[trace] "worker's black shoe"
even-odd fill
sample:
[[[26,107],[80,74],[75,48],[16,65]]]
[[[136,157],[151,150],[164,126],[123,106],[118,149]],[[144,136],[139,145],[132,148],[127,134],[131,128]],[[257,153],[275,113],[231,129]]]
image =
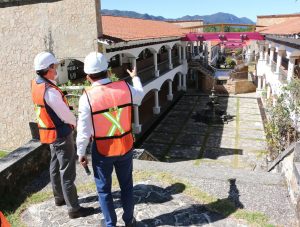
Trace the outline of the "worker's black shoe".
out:
[[[94,210],[94,208],[90,207],[84,208],[86,207],[80,207],[79,210],[75,211],[68,211],[68,214],[70,219],[73,219],[81,217],[85,217],[90,215],[93,214]]]
[[[134,217],[131,222],[125,225],[125,227],[136,227],[136,220]]]
[[[57,206],[61,206],[66,205],[65,200],[61,200],[55,199],[55,205]]]

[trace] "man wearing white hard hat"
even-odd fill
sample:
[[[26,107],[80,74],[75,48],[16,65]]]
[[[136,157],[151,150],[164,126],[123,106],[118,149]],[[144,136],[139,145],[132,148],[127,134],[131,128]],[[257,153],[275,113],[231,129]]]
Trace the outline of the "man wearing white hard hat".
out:
[[[139,77],[137,77],[135,68],[131,71],[127,70],[132,79],[133,87],[123,81],[112,82],[109,78],[108,67],[108,63],[104,55],[96,52],[92,52],[84,59],[84,70],[87,75],[87,78],[92,84],[91,88],[86,89],[79,102],[79,115],[77,131],[77,153],[80,161],[83,166],[88,165],[88,160],[86,156],[86,149],[91,137],[92,139],[92,163],[95,181],[97,188],[101,209],[105,219],[105,223],[107,227],[116,226],[117,218],[114,208],[111,190],[112,172],[114,167],[118,179],[121,190],[121,200],[124,212],[123,217],[126,226],[135,226],[133,195],[132,164],[132,158],[133,138],[131,126],[131,119],[132,105],[142,98],[144,92]]]
[[[77,192],[74,182],[76,175],[75,163],[76,161],[76,155],[73,138],[73,129],[76,125],[76,118],[70,110],[66,99],[63,93],[56,85],[56,80],[57,74],[56,70],[58,62],[56,58],[49,52],[41,52],[34,58],[34,66],[37,76],[36,78],[32,80],[32,98],[34,103],[41,143],[50,144],[51,155],[50,168],[50,177],[56,206],[61,206],[66,204],[68,209],[69,218],[77,218],[85,215],[90,211],[79,206]]]

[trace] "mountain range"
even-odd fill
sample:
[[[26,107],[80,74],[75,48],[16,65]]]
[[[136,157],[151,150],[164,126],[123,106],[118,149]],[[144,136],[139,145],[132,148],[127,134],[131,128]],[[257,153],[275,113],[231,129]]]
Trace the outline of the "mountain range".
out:
[[[174,19],[165,18],[161,16],[155,16],[147,14],[143,14],[132,11],[110,10],[104,9],[100,11],[102,15],[106,15],[119,16],[126,17],[143,19],[156,20],[164,21],[165,20],[204,20],[205,25],[206,24],[219,23],[225,23],[246,24],[255,24],[253,21],[248,18],[244,17],[240,18],[234,15],[227,13],[219,12],[214,14],[201,16],[200,15],[196,15],[192,16],[188,15],[178,18]]]

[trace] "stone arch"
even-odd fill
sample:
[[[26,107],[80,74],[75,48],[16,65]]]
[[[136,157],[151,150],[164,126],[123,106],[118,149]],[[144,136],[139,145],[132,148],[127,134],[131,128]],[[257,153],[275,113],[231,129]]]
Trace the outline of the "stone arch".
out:
[[[290,55],[290,59],[291,57],[294,58],[300,58],[300,50],[297,50],[293,51]]]
[[[156,90],[158,90],[154,88],[150,90],[145,94],[140,102],[139,107],[139,116],[140,124],[144,124],[148,121],[153,117],[153,109],[152,109],[154,105],[155,101],[154,100],[154,91]]]
[[[173,84],[172,82],[172,87],[173,93],[180,91],[182,83],[182,77],[183,73],[180,71],[179,71],[175,73],[172,78],[171,77]]]
[[[158,64],[163,62],[167,60],[168,60],[168,48],[170,48],[169,45],[163,44],[165,45],[163,45],[158,49],[158,53],[157,60]]]
[[[112,74],[113,73],[119,78],[123,78],[129,75],[127,74],[126,70],[128,69],[131,69],[131,59],[136,57],[131,53],[129,52],[119,52],[117,53],[113,53],[107,56],[109,56],[108,63],[109,61],[109,66],[112,70]]]
[[[136,61],[138,71],[142,70],[149,67],[154,66],[154,61],[153,54],[157,51],[153,48],[151,47],[146,47],[140,50],[138,57]]]
[[[163,85],[166,81],[171,80],[173,83],[176,76],[177,75],[182,76],[183,74],[180,70],[176,72],[164,80],[161,81],[158,85],[156,89],[159,90],[161,90],[162,85]]]
[[[181,42],[175,42],[171,44],[170,47],[173,48],[175,46],[181,46],[182,47],[183,46]]]
[[[141,53],[142,52],[146,50],[148,50],[152,53],[155,53],[157,51],[154,47],[148,46],[147,47],[140,49],[139,56]]]
[[[174,82],[174,78],[175,78],[177,74],[183,75],[184,73],[180,70],[178,70],[178,71],[172,74],[171,74],[163,79],[163,80],[159,78],[155,80],[153,85],[150,86],[152,87],[149,87],[145,86],[144,89],[145,93],[144,95],[141,99],[141,100],[136,104],[141,105],[142,102],[144,98],[147,94],[153,90],[160,90],[160,89],[162,85],[166,80],[170,80]],[[175,85],[178,86],[178,83]],[[176,80],[177,82],[179,81],[177,80]],[[175,91],[174,89],[173,91]],[[177,91],[177,88],[176,89]]]

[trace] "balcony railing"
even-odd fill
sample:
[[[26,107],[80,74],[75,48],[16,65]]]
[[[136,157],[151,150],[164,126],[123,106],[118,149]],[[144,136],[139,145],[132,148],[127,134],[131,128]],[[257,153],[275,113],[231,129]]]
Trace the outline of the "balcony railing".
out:
[[[270,56],[268,55],[267,54],[265,61],[266,59],[267,64],[268,64],[270,60]]]
[[[138,71],[138,76],[139,74],[142,84],[144,85],[155,79],[155,69],[154,65],[145,69]],[[170,71],[171,70],[169,67],[169,61],[167,60],[164,61],[158,64],[158,68],[160,76]],[[179,57],[173,57],[172,60],[173,68],[174,68],[180,65],[179,61]],[[125,78],[126,82],[130,81],[130,77]]]
[[[286,84],[287,82],[287,71],[282,69],[281,67],[279,70],[279,78],[278,76],[279,81],[283,84]]]
[[[271,70],[272,72],[276,72],[276,61],[275,63],[272,59],[271,64]]]

